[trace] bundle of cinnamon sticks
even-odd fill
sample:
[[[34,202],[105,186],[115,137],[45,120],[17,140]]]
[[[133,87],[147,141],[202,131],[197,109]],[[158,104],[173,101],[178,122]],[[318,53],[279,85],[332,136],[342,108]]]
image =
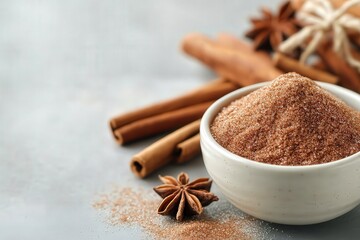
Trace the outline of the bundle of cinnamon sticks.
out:
[[[151,105],[147,107],[115,117],[110,120],[110,124],[114,137],[118,143],[123,145],[135,141],[158,134],[178,129],[178,130],[166,136],[134,156],[131,162],[131,170],[138,176],[145,177],[157,169],[174,160],[179,163],[186,162],[200,153],[199,140],[199,120],[208,107],[217,99],[239,87],[235,84],[220,78],[199,88],[172,99]]]
[[[130,112],[119,115],[110,120],[110,126],[115,140],[122,145],[166,132],[171,132],[131,158],[130,167],[134,174],[143,178],[165,165],[172,162],[181,163],[189,161],[200,153],[200,145],[199,126],[201,117],[208,107],[217,99],[241,87],[260,82],[271,80],[283,72],[274,67],[269,56],[261,52],[254,51],[250,45],[228,34],[221,34],[214,40],[199,34],[191,34],[184,38],[182,45],[183,51],[211,67],[220,77],[199,88],[172,99],[164,101]]]
[[[318,46],[317,53],[321,60],[317,62],[311,70],[315,70],[320,66],[321,70],[320,71],[324,72],[331,76],[336,76],[336,81],[332,83],[337,83],[344,87],[360,93],[360,73],[356,69],[352,67],[340,56],[333,50],[332,45],[332,41],[321,44],[319,48]],[[350,39],[357,48],[360,49],[360,35],[347,29]],[[347,10],[347,13],[352,15],[355,17],[360,18],[360,5],[356,5],[351,8]],[[291,0],[291,4],[295,10],[299,10],[302,6],[306,0]],[[334,8],[338,8],[342,6],[347,0],[328,0],[333,6]],[[353,57],[360,61],[360,56],[359,51],[356,50],[352,52]],[[314,79],[319,79],[317,78],[311,78]],[[294,71],[294,69],[290,69]]]

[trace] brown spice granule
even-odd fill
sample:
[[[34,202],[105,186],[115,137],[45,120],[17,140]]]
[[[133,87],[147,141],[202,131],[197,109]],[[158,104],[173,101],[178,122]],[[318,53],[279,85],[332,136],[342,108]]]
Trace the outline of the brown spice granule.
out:
[[[289,73],[280,76],[267,86],[257,90],[242,98],[234,101],[217,115],[211,126],[212,135],[219,144],[230,151],[240,156],[260,162],[281,165],[309,165],[329,162],[347,157],[360,151],[360,112],[351,108],[339,99],[320,87],[315,82],[296,73]]]
[[[174,218],[161,216],[156,213],[156,209],[162,200],[152,192],[141,189],[134,190],[130,188],[115,187],[110,193],[101,195],[93,204],[93,207],[99,210],[106,215],[106,221],[113,226],[122,226],[124,227],[137,226],[141,227],[149,235],[145,238],[164,239],[244,239],[264,239],[267,226],[259,226],[262,222],[246,215],[241,212],[224,200],[220,200],[216,205],[210,206],[205,210],[203,214],[186,220],[182,222],[178,222]]]

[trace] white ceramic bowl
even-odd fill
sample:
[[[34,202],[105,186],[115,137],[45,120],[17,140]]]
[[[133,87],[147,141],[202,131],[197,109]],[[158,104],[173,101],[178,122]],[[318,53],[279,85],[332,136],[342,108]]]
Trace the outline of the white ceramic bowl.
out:
[[[304,166],[283,166],[267,164],[254,161],[235,155],[218,144],[212,136],[209,127],[217,113],[224,107],[234,100],[246,95],[269,83],[261,83],[237,90],[223,97],[217,101],[207,110],[202,119],[200,128],[201,146],[204,161],[207,171],[229,201],[241,210],[257,218],[276,223],[299,225],[319,223],[335,218],[355,208],[360,202],[360,152],[340,160],[323,164]],[[324,83],[317,83],[322,87],[338,97],[354,108],[360,111],[360,95],[338,86]]]

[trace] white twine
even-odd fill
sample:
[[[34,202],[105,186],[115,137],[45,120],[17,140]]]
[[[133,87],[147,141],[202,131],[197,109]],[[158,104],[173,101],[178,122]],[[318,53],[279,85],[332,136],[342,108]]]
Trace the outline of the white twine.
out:
[[[347,1],[339,8],[334,10],[332,4],[327,0],[307,0],[298,12],[296,17],[302,22],[308,25],[282,43],[279,47],[279,51],[288,54],[304,43],[310,38],[312,39],[303,52],[300,57],[300,62],[305,63],[308,57],[315,51],[317,47],[328,32],[332,31],[333,35],[333,45],[334,51],[338,53],[348,63],[359,71],[360,71],[360,62],[353,58],[351,51],[351,44],[347,34],[346,30],[353,30],[360,33],[360,19],[345,13],[348,9],[355,5],[360,4],[360,0],[351,0]]]

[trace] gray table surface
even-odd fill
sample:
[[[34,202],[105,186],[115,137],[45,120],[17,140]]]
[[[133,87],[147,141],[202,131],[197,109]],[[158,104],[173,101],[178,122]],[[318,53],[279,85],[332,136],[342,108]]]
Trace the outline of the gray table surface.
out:
[[[0,2],[0,239],[110,239],[141,238],[141,229],[108,227],[99,217],[91,206],[95,194],[113,184],[150,187],[159,183],[155,175],[144,181],[133,176],[128,167],[129,158],[156,138],[149,139],[122,148],[115,144],[110,134],[107,124],[108,119],[115,114],[174,96],[207,82],[214,77],[211,72],[179,51],[179,42],[186,33],[197,31],[213,36],[220,32],[229,32],[239,36],[248,28],[248,16],[257,14],[260,5],[276,5],[277,1],[254,0],[250,1],[192,0],[183,1],[165,0],[145,1],[123,0],[62,0],[13,0]],[[286,239],[360,239],[360,206],[349,213],[335,220],[322,224],[301,227],[274,225],[267,238]],[[168,166],[158,172],[164,174],[175,174],[183,170],[194,176],[207,176],[206,171],[200,157],[191,163],[180,166]],[[214,185],[214,190],[221,198],[221,194]]]

